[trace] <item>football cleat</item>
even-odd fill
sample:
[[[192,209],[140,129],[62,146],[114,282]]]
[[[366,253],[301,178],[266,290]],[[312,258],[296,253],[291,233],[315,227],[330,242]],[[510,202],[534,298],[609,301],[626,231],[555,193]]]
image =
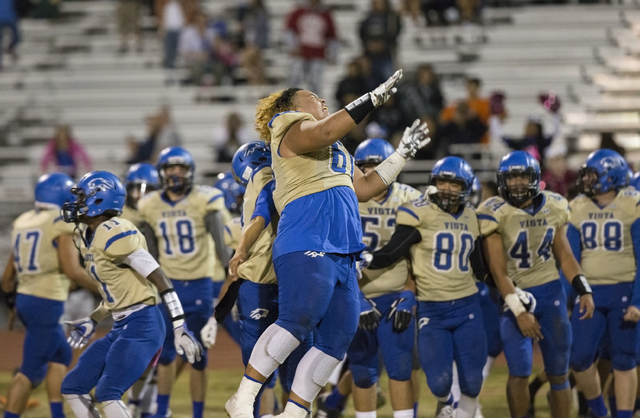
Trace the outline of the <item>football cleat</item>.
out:
[[[330,408],[325,404],[326,400],[331,393],[330,391],[319,395],[317,398],[317,410],[314,418],[337,418],[341,417],[342,413],[341,409],[334,408]]]

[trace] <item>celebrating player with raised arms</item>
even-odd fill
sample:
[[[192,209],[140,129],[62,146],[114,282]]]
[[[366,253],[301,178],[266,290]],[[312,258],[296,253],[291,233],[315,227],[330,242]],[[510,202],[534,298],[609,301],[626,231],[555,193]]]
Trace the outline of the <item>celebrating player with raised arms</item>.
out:
[[[606,333],[614,376],[617,418],[628,418],[632,416],[635,402],[637,379],[635,372],[638,328],[635,323],[640,319],[640,282],[638,266],[640,255],[640,193],[627,187],[627,163],[616,151],[602,149],[591,153],[580,171],[580,195],[570,202],[571,222],[567,234],[573,250],[592,286],[595,305],[594,317],[587,321],[580,321],[578,315],[574,315],[571,321],[574,339],[580,343],[572,345],[570,362],[579,388],[584,394],[594,416],[601,417],[608,416],[602,396],[599,376],[594,363],[598,349]]]
[[[412,314],[397,322],[393,312],[403,310],[406,305],[410,309],[416,301],[412,291],[403,291],[408,273],[407,260],[400,260],[383,270],[374,270],[364,269],[359,284],[362,291],[360,325],[347,352],[354,384],[353,391],[354,407],[358,416],[376,417],[379,352],[381,352],[389,378],[389,386],[392,406],[394,410],[394,418],[413,418],[414,399],[411,381],[412,369],[412,355],[415,337],[415,322]],[[374,251],[386,245],[394,231],[398,207],[405,203],[420,197],[421,193],[409,186],[394,181],[387,189],[367,202],[358,203],[363,232],[363,239],[368,251]],[[354,155],[356,166],[366,173],[374,170],[376,166],[393,154],[394,148],[385,140],[376,138],[366,140],[358,146]]]
[[[556,266],[556,260],[580,297],[580,308],[573,314],[580,319],[591,318],[594,307],[591,291],[566,239],[566,231],[569,220],[569,207],[565,198],[555,193],[540,190],[540,170],[538,162],[525,151],[514,151],[501,159],[497,176],[500,197],[490,198],[479,207],[478,217],[483,238],[485,256],[494,280],[509,309],[501,314],[501,336],[509,371],[507,390],[511,418],[520,418],[526,416],[529,403],[528,379],[531,373],[534,338],[539,340],[546,372],[551,386],[550,396],[552,416],[556,418],[568,418],[571,412],[571,395],[568,378],[569,355],[572,339],[565,295]],[[538,303],[532,314],[525,308],[515,291],[514,285],[531,293]]]
[[[139,228],[142,223],[138,210],[138,202],[144,195],[161,187],[158,173],[156,167],[148,163],[140,163],[134,165],[129,168],[124,184],[127,195],[121,217],[130,221]]]
[[[71,349],[59,322],[69,293],[69,279],[95,292],[98,288],[81,266],[74,243],[73,226],[62,221],[60,210],[63,204],[74,199],[71,190],[74,181],[65,174],[53,173],[40,177],[35,188],[35,208],[19,216],[13,224],[12,235],[13,250],[11,254],[2,279],[2,289],[6,294],[6,299],[13,302],[9,307],[15,306],[18,316],[27,330],[23,345],[22,365],[10,383],[4,413],[4,418],[16,418],[25,411],[31,389],[37,386],[45,379],[52,418],[64,418],[60,385],[72,358]]]
[[[223,237],[224,224],[231,217],[225,207],[223,193],[216,188],[193,185],[195,165],[192,155],[185,149],[178,147],[169,147],[160,152],[157,163],[157,168],[163,189],[147,194],[139,203],[140,216],[144,223],[141,229],[147,239],[152,254],[157,255],[158,262],[171,280],[185,311],[186,323],[206,349],[215,343],[217,321],[212,317],[214,291],[212,279],[217,263],[223,264],[221,270],[226,270],[230,256]],[[175,374],[175,352],[170,318],[165,315],[167,334],[158,366],[158,406],[157,415],[161,417],[167,415],[170,395]],[[190,385],[194,418],[202,418],[206,390],[206,379],[207,351],[200,359],[192,365]]]
[[[411,128],[407,128],[397,151],[366,175],[353,165],[353,158],[339,141],[372,110],[386,101],[395,91],[394,86],[401,75],[400,71],[372,92],[349,104],[342,110],[330,115],[324,101],[310,91],[292,88],[272,94],[258,103],[256,126],[262,138],[271,145],[272,166],[276,182],[273,199],[280,216],[277,236],[273,245],[273,259],[279,287],[279,319],[265,331],[256,343],[240,386],[225,407],[231,418],[248,418],[252,416],[254,401],[264,382],[304,339],[315,329],[318,339],[300,362],[294,379],[290,398],[282,417],[305,417],[312,402],[344,356],[358,325],[358,291],[355,264],[363,248],[360,221],[357,209],[358,200],[367,201],[387,188],[395,179],[409,158],[428,142],[426,125],[416,121]]]
[[[107,418],[130,417],[121,398],[125,391],[132,386],[158,354],[165,337],[165,329],[160,311],[157,305],[158,291],[172,321],[172,332],[178,352],[184,353],[192,363],[200,358],[202,349],[185,324],[183,309],[175,292],[158,264],[148,252],[144,237],[132,223],[119,217],[125,201],[125,189],[119,179],[109,172],[96,171],[84,175],[72,191],[76,196],[75,202],[63,205],[63,221],[87,225],[80,248],[87,272],[97,281],[103,300],[100,306],[90,317],[75,321],[69,340],[75,349],[84,346],[95,330],[98,321],[109,314],[114,317],[114,326],[109,334],[93,343],[80,357],[78,363],[62,382],[62,392],[77,418],[95,416],[96,411],[89,393],[95,387],[95,399],[100,402]]]
[[[429,387],[441,404],[437,417],[453,417],[453,398],[451,391],[453,376],[453,361],[457,364],[461,393],[457,414],[459,418],[473,418],[483,381],[482,372],[487,356],[487,345],[474,275],[474,268],[479,268],[470,259],[480,232],[474,207],[467,204],[474,177],[473,171],[467,162],[457,157],[447,157],[434,164],[426,197],[402,205],[398,208],[395,231],[386,247],[364,257],[370,269],[386,268],[404,257],[410,258],[415,283],[408,281],[416,291],[418,320],[418,348],[422,366],[426,374]],[[387,317],[395,322],[393,327],[397,329],[402,314],[410,313],[416,301],[411,290],[405,290],[399,300],[393,304]]]

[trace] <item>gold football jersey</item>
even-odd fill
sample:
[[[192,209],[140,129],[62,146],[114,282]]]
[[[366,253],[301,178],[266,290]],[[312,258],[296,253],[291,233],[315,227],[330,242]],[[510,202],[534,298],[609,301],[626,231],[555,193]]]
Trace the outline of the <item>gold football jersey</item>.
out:
[[[240,217],[235,217],[226,223],[225,228],[224,235],[225,245],[233,250],[236,250],[239,244],[242,234],[242,222]]]
[[[548,191],[542,191],[543,202],[537,212],[533,213],[517,208],[507,203],[501,197],[493,197],[481,204],[478,210],[478,217],[482,235],[487,236],[495,232],[500,233],[504,246],[504,254],[507,265],[507,273],[517,286],[523,289],[544,284],[560,278],[552,248],[556,230],[569,222],[569,209],[567,200],[559,194]]]
[[[103,299],[104,306],[110,311],[119,311],[140,303],[151,305],[157,304],[157,291],[152,284],[124,262],[130,254],[142,249],[147,251],[146,240],[133,223],[122,218],[114,217],[98,226],[90,242],[82,243],[81,252],[85,262],[85,267],[90,277],[98,281],[98,287]]]
[[[277,282],[272,260],[272,252],[273,242],[276,235],[278,219],[272,219],[268,226],[264,229],[256,242],[248,253],[246,261],[238,268],[238,275],[242,278],[258,283],[265,284],[273,284]],[[267,184],[273,180],[273,173],[271,167],[267,166],[263,166],[258,171],[254,171],[245,191],[242,213],[243,221],[243,225],[248,225],[254,213],[259,194]]]
[[[72,235],[75,226],[64,222],[61,218],[59,210],[50,210],[31,210],[20,215],[13,223],[12,236],[14,263],[18,279],[17,292],[26,295],[59,301],[66,301],[69,291],[70,280],[62,273],[58,255],[56,239],[63,234]]]
[[[581,195],[572,200],[570,204],[572,225],[580,232],[581,244],[581,265],[590,284],[595,285],[615,284],[622,282],[632,282],[635,278],[635,274],[637,269],[631,233],[631,226],[640,216],[640,193],[632,189],[628,188],[620,190],[614,200],[607,206],[600,208],[591,198]]]
[[[352,179],[354,170],[354,159],[339,141],[321,150],[289,158],[280,157],[279,147],[283,137],[292,125],[301,121],[316,121],[311,114],[293,111],[277,114],[269,123],[271,134],[272,167],[276,180],[276,187],[273,193],[274,202],[277,210],[280,214],[288,203],[300,197],[320,192],[334,187],[345,186],[353,189]]]
[[[130,207],[126,205],[124,205],[122,213],[120,216],[122,218],[128,220],[133,223],[136,227],[140,227],[142,220],[138,210]]]
[[[426,199],[422,198],[401,205],[398,209],[396,221],[398,225],[402,224],[416,228],[420,233],[422,238],[420,242],[412,246],[410,251],[412,271],[416,281],[417,292],[416,297],[418,301],[447,301],[460,299],[477,293],[474,276],[469,258],[479,234],[479,227],[475,209],[468,204],[459,215],[455,216],[444,211]]]
[[[374,200],[359,203],[359,211],[362,223],[363,237],[363,242],[367,247],[367,251],[372,252],[385,246],[391,238],[395,229],[397,208],[402,204],[419,198],[422,194],[410,186],[394,182],[391,186],[387,195],[381,203]],[[403,290],[408,274],[407,261],[403,259],[386,268],[377,270],[362,269],[362,278],[359,282],[360,288],[366,297],[371,298],[394,292],[399,292]]]
[[[207,230],[204,219],[205,215],[214,211],[219,211],[222,215],[224,223],[231,218],[224,204],[224,198],[221,191],[212,187],[202,186],[194,186],[192,190],[178,202],[171,202],[164,196],[163,191],[154,191],[145,195],[139,202],[139,211],[142,220],[150,225],[154,229],[158,243],[159,257],[159,263],[169,278],[179,280],[192,280],[206,278],[224,277],[224,271],[217,260],[213,239]]]

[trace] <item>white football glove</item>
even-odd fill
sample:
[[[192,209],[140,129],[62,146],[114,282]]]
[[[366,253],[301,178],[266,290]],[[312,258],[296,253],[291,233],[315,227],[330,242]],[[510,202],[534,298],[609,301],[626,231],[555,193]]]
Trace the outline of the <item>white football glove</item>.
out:
[[[417,151],[427,145],[432,140],[428,136],[429,130],[426,123],[421,123],[420,119],[416,119],[411,126],[406,128],[404,132],[398,148],[396,150],[403,158],[408,159],[412,158],[416,155]]]
[[[389,99],[389,97],[397,92],[397,88],[394,87],[401,78],[403,74],[401,69],[393,74],[389,79],[380,85],[370,93],[370,97],[374,106],[377,107],[381,105]]]
[[[536,308],[537,302],[534,296],[529,292],[523,290],[515,286],[516,293],[521,302],[528,313],[533,314]]]
[[[184,323],[174,328],[174,342],[176,350],[179,355],[185,355],[189,363],[193,364],[195,361],[199,361],[201,358],[203,349],[191,331],[187,327]]]
[[[89,317],[87,317],[73,321],[65,321],[65,324],[73,327],[67,340],[70,345],[73,349],[79,349],[84,347],[94,333],[96,329],[97,322]]]
[[[215,344],[217,336],[218,324],[214,317],[210,317],[206,325],[202,329],[200,335],[205,349],[208,349]]]

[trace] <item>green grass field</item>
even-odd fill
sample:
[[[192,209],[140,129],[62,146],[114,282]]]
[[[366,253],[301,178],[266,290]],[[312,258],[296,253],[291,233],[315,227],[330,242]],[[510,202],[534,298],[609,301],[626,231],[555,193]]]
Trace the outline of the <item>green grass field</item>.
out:
[[[218,370],[209,372],[209,380],[208,397],[206,403],[205,417],[226,417],[223,407],[226,401],[236,389],[243,370],[237,370]],[[509,417],[505,392],[505,384],[507,376],[507,370],[505,366],[496,366],[484,387],[481,396],[481,403],[483,407],[483,413],[486,418],[505,418]],[[191,418],[191,408],[188,385],[188,377],[185,372],[177,382],[171,401],[171,408],[176,418]],[[42,418],[50,416],[44,387],[41,386],[32,392],[32,398],[38,400],[40,404],[26,412],[22,417],[29,418]],[[430,394],[424,378],[421,382],[421,398],[419,412],[420,417],[433,417],[435,408],[435,398]],[[547,386],[540,391],[536,400],[536,418],[550,418],[546,397]],[[7,387],[11,378],[10,373],[0,373],[0,394],[4,396],[7,392]],[[378,410],[378,418],[392,418],[392,413],[389,401],[385,406]],[[344,416],[349,418],[354,416],[352,402],[350,402]],[[383,393],[386,393],[387,381],[385,375],[381,382]],[[69,417],[74,417],[67,406],[65,411]]]

